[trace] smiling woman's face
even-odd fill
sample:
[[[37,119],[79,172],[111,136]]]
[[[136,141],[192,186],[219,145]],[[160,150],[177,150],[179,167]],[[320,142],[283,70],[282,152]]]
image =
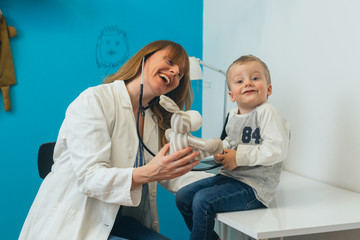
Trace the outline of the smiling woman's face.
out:
[[[144,92],[145,90],[145,86],[147,91],[155,96],[159,96],[167,93],[173,90],[178,86],[180,81],[183,76],[183,67],[176,64],[173,61],[169,56],[170,49],[166,48],[156,52],[149,57],[145,62],[144,69]]]

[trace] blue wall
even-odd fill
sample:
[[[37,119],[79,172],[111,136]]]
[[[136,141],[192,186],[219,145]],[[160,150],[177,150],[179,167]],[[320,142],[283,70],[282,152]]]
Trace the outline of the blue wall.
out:
[[[202,57],[202,21],[203,1],[184,0],[180,1],[159,0],[155,1],[109,0],[96,1],[74,0],[69,1],[53,0],[1,0],[0,6],[9,26],[16,26],[19,35],[11,40],[11,45],[18,84],[11,88],[11,99],[13,108],[11,112],[5,112],[0,99],[0,132],[1,168],[0,181],[2,194],[0,200],[1,213],[0,222],[0,239],[17,239],[23,223],[41,182],[37,169],[37,149],[42,143],[56,140],[57,134],[67,107],[78,94],[88,87],[100,84],[104,76],[118,68],[120,63],[110,59],[104,59],[96,52],[103,28],[112,27],[107,33],[111,32],[121,38],[119,58],[125,61],[142,47],[153,40],[168,39],[181,43],[191,56]],[[173,195],[160,189],[159,196],[160,231],[172,239],[187,239],[189,234],[182,219],[176,209]],[[201,110],[201,82],[194,84],[196,96],[195,109]]]

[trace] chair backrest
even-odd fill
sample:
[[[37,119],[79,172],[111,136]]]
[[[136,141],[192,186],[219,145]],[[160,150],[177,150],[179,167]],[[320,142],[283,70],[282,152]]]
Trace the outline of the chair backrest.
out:
[[[54,162],[53,159],[53,155],[55,144],[55,142],[48,142],[50,143],[45,143],[40,146],[38,153],[38,168],[39,174],[42,179],[44,179],[51,170],[51,168]]]
[[[226,130],[226,126],[228,121],[229,115],[229,113],[228,113],[225,120],[223,128],[220,139],[223,140],[227,137]]]

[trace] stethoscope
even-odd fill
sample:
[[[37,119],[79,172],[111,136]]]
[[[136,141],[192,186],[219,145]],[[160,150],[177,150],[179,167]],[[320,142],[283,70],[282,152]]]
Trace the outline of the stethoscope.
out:
[[[140,87],[139,102],[139,106],[137,114],[136,125],[138,138],[143,147],[148,153],[154,157],[155,157],[155,154],[147,147],[143,141],[141,135],[140,137],[139,122],[140,112],[144,120],[145,116],[145,112],[149,107],[149,105],[145,106],[145,108],[142,104],[143,88],[143,73],[145,58],[144,56],[142,60],[141,79]],[[223,165],[218,163],[214,165],[213,166],[200,168],[193,169],[190,171],[205,171],[213,169]]]

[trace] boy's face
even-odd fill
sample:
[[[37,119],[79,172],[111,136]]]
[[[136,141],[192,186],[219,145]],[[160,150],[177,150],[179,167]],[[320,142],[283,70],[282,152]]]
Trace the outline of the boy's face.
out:
[[[240,112],[238,113],[242,114],[250,112],[255,108],[263,103],[267,101],[268,96],[270,96],[272,92],[272,88],[271,84],[268,84],[266,77],[265,70],[260,62],[254,61],[241,64],[234,64],[230,69],[228,73],[228,83],[230,91],[228,93],[232,102],[236,102],[238,106]]]

